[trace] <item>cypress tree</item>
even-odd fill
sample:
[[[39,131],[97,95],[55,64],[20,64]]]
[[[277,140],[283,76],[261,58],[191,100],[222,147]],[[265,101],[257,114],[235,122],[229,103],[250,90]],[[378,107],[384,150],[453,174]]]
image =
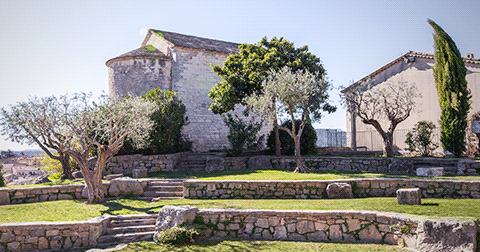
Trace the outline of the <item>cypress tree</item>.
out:
[[[433,21],[429,19],[428,21],[435,31],[434,37],[435,51],[435,65],[433,69],[441,110],[440,124],[441,130],[441,141],[443,149],[450,152],[455,156],[460,156],[466,150],[465,139],[467,124],[467,117],[470,106],[471,95],[467,85],[465,64],[453,40],[444,30]]]

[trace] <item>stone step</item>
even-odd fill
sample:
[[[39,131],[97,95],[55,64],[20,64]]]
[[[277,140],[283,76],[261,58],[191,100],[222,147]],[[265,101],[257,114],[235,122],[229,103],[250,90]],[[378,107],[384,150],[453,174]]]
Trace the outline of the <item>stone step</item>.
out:
[[[183,191],[179,192],[175,191],[145,191],[144,194],[145,197],[150,197],[154,198],[159,197],[183,197]]]
[[[144,219],[149,219],[156,218],[157,216],[157,214],[132,214],[130,215],[117,215],[109,216],[110,220],[116,220],[114,221],[121,220],[127,220]]]
[[[108,245],[109,244],[126,243],[136,241],[154,240],[153,239],[154,231],[150,231],[148,232],[144,232],[132,233],[122,234],[104,235],[100,236],[97,240],[98,244],[98,246]]]
[[[112,221],[108,223],[107,227],[110,228],[121,227],[138,226],[155,225],[157,215],[154,215],[156,216],[148,219],[136,219],[126,220]]]
[[[155,225],[141,225],[137,226],[133,226],[117,227],[108,228],[104,229],[103,234],[104,235],[124,234],[129,233],[139,233],[155,231]]]
[[[179,199],[183,199],[183,197],[139,197],[136,199],[150,201],[155,202],[161,200],[170,200]]]
[[[145,191],[183,191],[183,186],[179,186],[161,185],[154,185],[156,186],[147,185],[147,188],[146,186]]]

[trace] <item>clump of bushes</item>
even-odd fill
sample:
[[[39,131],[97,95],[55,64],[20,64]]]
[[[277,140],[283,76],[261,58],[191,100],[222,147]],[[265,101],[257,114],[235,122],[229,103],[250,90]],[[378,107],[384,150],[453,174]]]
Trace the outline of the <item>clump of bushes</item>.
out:
[[[301,150],[301,155],[316,154],[316,147],[317,135],[311,123],[307,122],[306,123],[302,133],[300,140]],[[281,145],[281,155],[293,155],[295,150],[295,146],[293,138],[284,130],[279,130],[279,134]],[[275,134],[272,129],[267,139],[267,146],[272,154],[275,152]],[[292,120],[287,120],[281,124],[281,126],[292,129]],[[296,127],[300,126],[301,122],[300,120],[295,120]]]
[[[182,137],[181,130],[183,126],[187,124],[188,118],[185,116],[186,112],[186,108],[182,101],[178,97],[177,92],[170,90],[162,90],[158,87],[147,92],[142,98],[152,102],[155,104],[155,111],[152,112],[151,118],[153,125],[145,147],[141,149],[136,149],[131,139],[126,140],[123,147],[118,154],[120,155],[139,154],[161,154],[174,153],[183,151],[187,151],[191,149],[191,143]]]
[[[225,123],[229,129],[229,133],[227,137],[233,149],[229,154],[233,156],[240,155],[244,149],[253,150],[261,149],[264,136],[257,136],[259,131],[261,130],[262,122],[255,122],[254,119],[247,122],[242,121],[237,115],[233,116],[231,114],[227,114],[224,118]]]
[[[200,233],[197,229],[189,227],[181,226],[176,226],[174,227],[166,230],[159,233],[156,237],[156,242],[158,243],[169,244],[183,244],[189,242],[193,242],[193,236],[196,235],[200,234]]]
[[[207,227],[202,217],[196,216],[192,223],[184,223],[167,230],[160,232],[154,236],[155,243],[170,244],[174,245],[177,244],[184,244],[190,242],[194,242],[194,236],[198,235]]]
[[[412,131],[407,133],[405,142],[408,146],[407,150],[413,152],[417,151],[423,156],[429,156],[433,150],[435,150],[438,146],[438,144],[434,143],[431,138],[435,126],[432,122],[428,121],[418,121],[415,125]]]

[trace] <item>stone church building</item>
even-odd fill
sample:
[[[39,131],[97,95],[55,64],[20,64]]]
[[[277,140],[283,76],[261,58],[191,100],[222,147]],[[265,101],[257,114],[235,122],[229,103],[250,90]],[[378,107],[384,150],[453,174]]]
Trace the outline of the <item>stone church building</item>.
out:
[[[141,96],[151,89],[158,87],[165,90],[175,90],[187,109],[188,124],[183,127],[182,133],[188,140],[192,141],[192,149],[196,152],[203,152],[214,149],[220,149],[230,146],[227,138],[228,130],[220,115],[216,115],[209,111],[210,100],[207,95],[211,88],[222,79],[212,70],[211,64],[222,66],[229,54],[237,53],[239,44],[228,42],[150,29],[143,42],[139,48],[111,59],[107,61],[109,91],[110,95],[123,96],[129,93]],[[265,134],[269,130],[265,126],[261,133]],[[241,114],[237,108],[236,113]]]
[[[426,120],[434,123],[437,128],[434,132],[434,141],[440,144],[439,137],[439,123],[441,111],[435,82],[432,68],[435,64],[434,55],[432,54],[409,51],[349,86],[340,92],[347,93],[353,88],[360,86],[367,81],[371,81],[374,86],[379,85],[387,85],[390,83],[404,82],[415,85],[421,95],[415,100],[416,104],[416,110],[403,122],[398,125],[394,133],[394,148],[398,151],[403,151],[407,146],[405,142],[407,132],[411,130],[418,121]],[[358,147],[369,150],[383,150],[383,143],[381,138],[373,126],[365,124],[353,114],[347,112],[346,120],[347,126],[347,146],[354,148]],[[468,54],[463,58],[467,69],[466,79],[468,83],[468,87],[471,92],[471,106],[468,117],[469,119],[475,113],[480,112],[480,59],[474,58],[473,54]],[[387,129],[389,125],[388,119],[380,120],[383,129]]]

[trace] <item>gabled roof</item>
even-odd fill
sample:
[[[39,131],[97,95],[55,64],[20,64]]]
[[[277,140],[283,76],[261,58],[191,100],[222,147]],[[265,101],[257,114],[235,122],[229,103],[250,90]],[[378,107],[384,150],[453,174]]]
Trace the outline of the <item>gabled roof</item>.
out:
[[[150,45],[147,45],[123,54],[107,61],[106,64],[108,66],[113,63],[121,60],[136,59],[171,59],[163,53],[157,49]]]
[[[240,44],[236,43],[217,40],[204,38],[193,36],[176,33],[151,29],[150,29],[146,39],[147,39],[150,33],[154,33],[159,36],[172,43],[173,45],[181,47],[197,49],[217,52],[229,54],[230,53],[238,53],[238,47]],[[142,45],[144,45],[146,41],[145,40]]]
[[[370,74],[355,82],[346,88],[340,91],[343,93],[347,92],[351,89],[358,86],[366,81],[366,80],[373,79],[379,74],[384,71],[396,64],[402,61],[407,60],[410,58],[423,58],[430,59],[434,60],[434,54],[416,52],[412,51],[408,51],[408,52],[404,54],[376,70]],[[465,63],[474,64],[479,64],[480,66],[480,59],[468,58],[463,57]]]

